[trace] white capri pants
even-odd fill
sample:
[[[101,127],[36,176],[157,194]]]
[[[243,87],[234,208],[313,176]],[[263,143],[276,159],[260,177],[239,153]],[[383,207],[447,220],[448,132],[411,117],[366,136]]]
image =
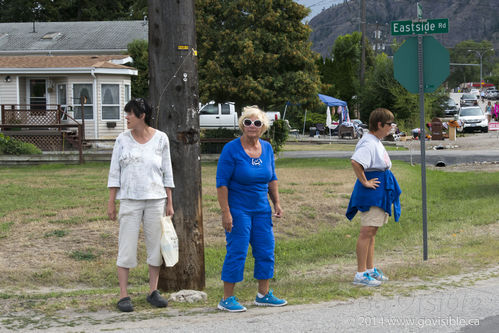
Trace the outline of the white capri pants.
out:
[[[137,248],[139,232],[141,224],[143,223],[143,229],[147,254],[147,264],[154,266],[161,266],[162,262],[162,258],[160,250],[160,245],[162,230],[160,221],[165,211],[165,207],[166,199],[137,200],[120,200],[120,206],[118,218],[120,226],[119,235],[119,246],[117,262],[117,266],[125,268],[133,268],[137,266]]]

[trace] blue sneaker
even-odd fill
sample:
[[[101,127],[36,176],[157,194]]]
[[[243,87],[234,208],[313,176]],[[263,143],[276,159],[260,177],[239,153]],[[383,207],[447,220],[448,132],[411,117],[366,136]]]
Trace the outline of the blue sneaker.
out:
[[[370,276],[375,279],[381,282],[385,281],[389,281],[389,278],[383,274],[383,272],[375,267],[373,273],[370,273]]]
[[[371,277],[369,273],[366,272],[358,278],[357,273],[354,278],[353,284],[358,285],[371,286],[377,286],[381,285],[381,282]]]
[[[225,311],[232,312],[243,312],[247,310],[246,307],[242,306],[238,301],[238,297],[232,296],[224,300],[222,297],[222,299],[218,305],[218,309]]]
[[[276,307],[283,306],[287,304],[287,301],[283,299],[276,298],[273,294],[273,290],[269,290],[269,291],[265,296],[260,298],[261,297],[256,296],[255,300],[255,304],[258,306],[271,306]]]

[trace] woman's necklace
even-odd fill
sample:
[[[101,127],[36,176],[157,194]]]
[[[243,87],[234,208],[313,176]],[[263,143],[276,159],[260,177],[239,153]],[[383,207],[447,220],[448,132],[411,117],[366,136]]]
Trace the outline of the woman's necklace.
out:
[[[260,158],[251,158],[251,162],[253,166],[261,166],[263,162],[262,161]]]
[[[256,166],[261,166],[263,163],[260,157],[256,158],[255,158],[250,155],[256,155],[255,153],[249,149],[250,147],[245,148],[243,144],[243,149],[245,150],[247,154],[251,159],[251,165]],[[253,147],[256,148],[255,151],[257,154],[258,152],[258,147]],[[261,156],[261,152],[260,150],[260,154]]]

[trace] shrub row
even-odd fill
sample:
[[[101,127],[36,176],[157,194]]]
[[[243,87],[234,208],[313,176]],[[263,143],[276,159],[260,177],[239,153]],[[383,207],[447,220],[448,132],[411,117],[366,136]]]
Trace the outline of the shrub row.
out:
[[[41,154],[41,150],[33,144],[24,142],[21,141],[2,134],[0,134],[0,155],[10,155],[33,154]]]
[[[275,120],[272,125],[269,129],[263,136],[264,139],[268,139],[272,145],[275,153],[279,153],[288,137],[289,127],[284,120]],[[235,138],[240,136],[241,134],[240,130],[233,130],[220,128],[218,129],[203,130],[201,137],[204,138],[222,138],[229,139]],[[201,143],[201,153],[221,153],[224,143]]]

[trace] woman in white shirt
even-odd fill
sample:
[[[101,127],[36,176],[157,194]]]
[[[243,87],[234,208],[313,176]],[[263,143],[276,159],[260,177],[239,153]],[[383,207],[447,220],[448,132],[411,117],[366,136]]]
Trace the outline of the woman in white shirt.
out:
[[[142,223],[147,251],[147,262],[149,266],[149,279],[150,293],[147,297],[147,302],[156,307],[167,307],[167,302],[159,293],[157,287],[162,259],[160,251],[161,227],[160,221],[163,214],[170,216],[174,214],[171,191],[174,186],[172,171],[168,138],[166,134],[150,126],[152,110],[143,98],[136,98],[126,103],[125,110],[128,130],[120,134],[116,140],[113,151],[108,180],[108,186],[110,193],[108,204],[108,215],[111,220],[116,220],[116,208],[115,201],[120,199],[120,207],[118,219],[120,225],[119,236],[119,246],[117,262],[120,291],[120,299],[117,305],[118,309],[124,312],[133,312],[133,306],[127,291],[129,269],[137,266],[137,244],[140,227]]]
[[[351,220],[360,211],[360,231],[356,247],[357,261],[357,272],[354,277],[353,284],[368,286],[379,286],[383,281],[388,281],[388,277],[374,265],[374,253],[375,237],[378,229],[388,222],[388,216],[392,215],[392,204],[395,222],[399,220],[401,210],[399,197],[402,192],[394,176],[390,170],[392,165],[391,161],[381,141],[385,137],[390,133],[394,119],[392,112],[383,108],[378,108],[371,112],[369,119],[369,132],[361,138],[357,144],[354,153],[351,158],[351,163],[357,180],[352,193],[346,215]]]

